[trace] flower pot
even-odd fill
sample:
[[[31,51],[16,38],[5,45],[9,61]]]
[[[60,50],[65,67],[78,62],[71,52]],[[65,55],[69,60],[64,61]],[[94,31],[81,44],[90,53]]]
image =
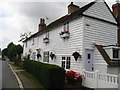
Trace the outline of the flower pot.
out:
[[[64,33],[64,35],[67,39],[70,35],[69,33]]]
[[[64,38],[66,36],[63,34],[59,36],[62,38]]]
[[[48,43],[50,41],[46,39],[47,40],[43,40],[43,43]]]
[[[69,33],[65,33],[59,36],[62,38],[67,38],[71,35]]]
[[[78,87],[82,87],[82,82],[78,81],[76,81],[75,83],[74,81],[74,86]]]

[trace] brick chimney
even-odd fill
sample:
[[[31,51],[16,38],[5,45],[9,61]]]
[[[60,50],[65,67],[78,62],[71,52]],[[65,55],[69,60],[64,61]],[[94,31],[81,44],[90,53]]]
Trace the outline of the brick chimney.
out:
[[[68,14],[70,14],[79,9],[79,6],[73,4],[73,2],[70,2],[72,3],[68,5]]]
[[[120,4],[118,0],[117,3],[112,6],[114,16],[116,17],[118,24],[118,36],[117,39],[118,37],[117,43],[120,47]]]
[[[40,21],[40,23],[38,27],[38,29],[39,27],[38,32],[45,30],[46,26],[45,21],[45,19],[41,18]]]

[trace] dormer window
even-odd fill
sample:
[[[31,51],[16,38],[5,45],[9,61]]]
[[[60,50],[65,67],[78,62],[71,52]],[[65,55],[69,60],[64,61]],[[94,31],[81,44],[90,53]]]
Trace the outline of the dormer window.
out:
[[[112,61],[116,61],[120,60],[120,47],[114,46],[109,46],[104,48],[106,52]]]
[[[34,38],[32,38],[32,45],[34,45]]]
[[[69,23],[68,21],[65,25],[64,23],[64,28],[62,29],[66,30],[69,30]]]
[[[27,49],[27,40],[25,44],[25,45]]]
[[[69,21],[67,24],[67,30],[69,30]]]
[[[113,59],[119,59],[119,50],[117,49],[113,49]]]

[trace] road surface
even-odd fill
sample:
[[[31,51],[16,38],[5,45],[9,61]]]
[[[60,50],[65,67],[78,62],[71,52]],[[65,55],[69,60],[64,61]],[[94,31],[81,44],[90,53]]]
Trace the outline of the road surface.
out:
[[[19,87],[18,87],[18,84],[16,78],[7,64],[7,61],[0,61],[0,64],[2,62],[2,88],[11,88],[12,89],[12,88],[15,88],[15,90],[18,89]],[[1,69],[1,67],[0,68]],[[3,90],[5,90],[3,89]],[[0,66],[1,66],[1,65]],[[1,74],[1,73],[0,74]],[[0,75],[1,76],[1,75]]]

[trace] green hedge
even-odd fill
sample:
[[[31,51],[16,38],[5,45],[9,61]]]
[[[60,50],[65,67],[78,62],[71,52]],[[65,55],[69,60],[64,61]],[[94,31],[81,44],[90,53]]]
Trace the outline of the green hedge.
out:
[[[60,67],[55,65],[47,64],[31,60],[25,60],[24,65],[25,70],[33,74],[41,83],[42,85],[43,83],[43,86],[47,89],[53,89],[57,88],[57,90],[60,89],[58,90],[62,90],[64,86],[64,83],[65,79],[64,81],[65,77],[65,71],[64,69]]]

